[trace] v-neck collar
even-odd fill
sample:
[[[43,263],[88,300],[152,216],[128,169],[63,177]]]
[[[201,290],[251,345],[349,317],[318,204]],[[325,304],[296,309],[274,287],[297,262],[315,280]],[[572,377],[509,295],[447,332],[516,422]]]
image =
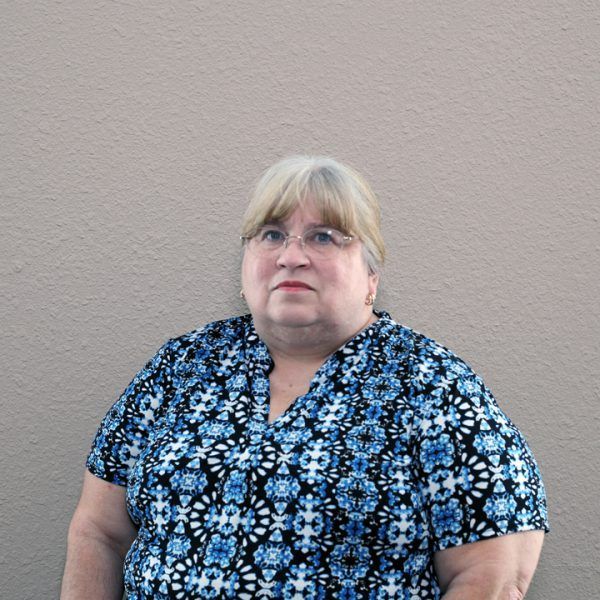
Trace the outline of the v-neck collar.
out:
[[[307,393],[297,398],[284,412],[271,422],[268,421],[270,405],[270,389],[269,376],[274,366],[274,361],[264,341],[258,336],[251,315],[245,315],[246,323],[246,338],[245,361],[247,370],[249,389],[254,400],[253,416],[260,421],[268,428],[278,427],[297,417],[306,417],[320,392],[326,388],[336,379],[356,377],[362,372],[369,370],[374,360],[381,357],[385,352],[387,341],[398,326],[386,311],[375,311],[378,319],[360,331],[329,356],[317,371],[312,379]]]

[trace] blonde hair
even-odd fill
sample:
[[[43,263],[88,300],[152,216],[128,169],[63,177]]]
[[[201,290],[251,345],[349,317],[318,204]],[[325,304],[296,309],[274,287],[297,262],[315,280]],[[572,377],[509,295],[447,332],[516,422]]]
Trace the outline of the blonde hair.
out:
[[[252,195],[243,220],[242,236],[253,236],[264,223],[284,220],[298,207],[308,202],[314,203],[323,222],[348,235],[356,236],[362,241],[367,264],[371,273],[378,273],[385,259],[385,249],[380,230],[380,211],[377,199],[367,182],[355,170],[328,157],[312,156],[293,156],[284,159],[267,169],[258,182]]]

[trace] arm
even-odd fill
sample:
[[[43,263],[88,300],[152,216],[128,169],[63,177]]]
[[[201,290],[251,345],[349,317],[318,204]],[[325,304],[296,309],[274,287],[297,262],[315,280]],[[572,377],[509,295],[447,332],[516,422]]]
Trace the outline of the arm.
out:
[[[86,471],[81,497],[69,527],[67,556],[61,591],[61,600],[96,599],[121,599],[123,590],[122,577],[122,569],[124,557],[137,533],[128,515],[125,504],[125,488],[97,478]]]
[[[544,535],[543,531],[526,531],[466,544],[437,552],[434,556],[434,563],[444,600],[522,600],[533,576],[540,554]]]

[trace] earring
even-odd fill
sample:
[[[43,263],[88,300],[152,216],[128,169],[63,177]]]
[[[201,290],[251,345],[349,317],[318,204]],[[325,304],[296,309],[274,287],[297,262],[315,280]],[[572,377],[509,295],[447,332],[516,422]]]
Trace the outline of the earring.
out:
[[[245,300],[245,295],[243,289],[239,291],[239,297],[244,300]]]
[[[376,298],[376,295],[372,293],[370,293],[366,296],[365,303],[366,305],[371,306],[373,305]]]

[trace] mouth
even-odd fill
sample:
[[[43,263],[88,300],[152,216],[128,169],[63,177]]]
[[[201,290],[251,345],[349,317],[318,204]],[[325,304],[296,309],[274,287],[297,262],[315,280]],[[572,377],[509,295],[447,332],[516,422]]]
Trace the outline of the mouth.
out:
[[[290,280],[286,280],[276,285],[274,289],[282,291],[301,291],[314,290],[311,286],[302,281]]]

